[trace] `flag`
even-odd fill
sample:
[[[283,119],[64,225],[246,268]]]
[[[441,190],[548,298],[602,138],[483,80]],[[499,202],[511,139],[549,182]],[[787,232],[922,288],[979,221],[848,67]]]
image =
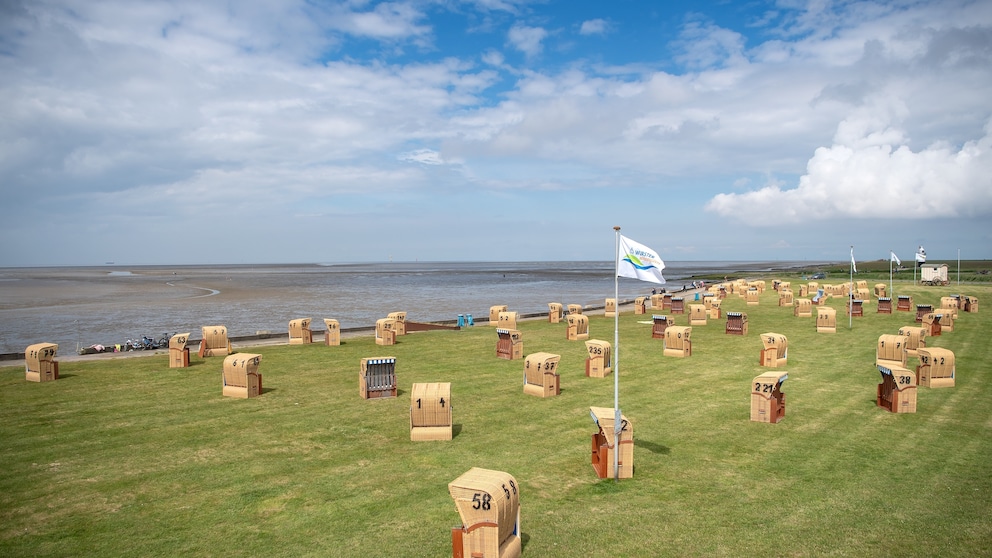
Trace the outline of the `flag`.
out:
[[[632,278],[662,284],[666,283],[662,273],[665,265],[656,252],[646,246],[620,235],[620,248],[621,254],[618,255],[617,276]]]
[[[915,256],[915,258],[916,262],[921,263],[925,263],[926,259],[926,254],[924,249],[921,244],[918,251]]]
[[[857,273],[857,271],[855,259],[853,251],[853,247],[851,247],[851,261],[853,272],[853,273]]]
[[[901,265],[901,262],[899,258],[895,255],[893,251],[890,251],[890,262],[893,262],[897,264],[897,265]]]

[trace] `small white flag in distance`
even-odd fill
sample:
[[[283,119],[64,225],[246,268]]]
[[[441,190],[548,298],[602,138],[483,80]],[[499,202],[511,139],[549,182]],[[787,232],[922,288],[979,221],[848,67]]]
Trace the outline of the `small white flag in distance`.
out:
[[[646,246],[620,235],[620,254],[618,254],[617,275],[621,277],[635,278],[640,280],[662,284],[666,283],[662,273],[665,265],[656,252]]]
[[[895,254],[893,251],[890,251],[890,260],[891,262],[895,262],[897,265],[901,265],[901,261],[900,260]]]
[[[918,251],[915,256],[916,262],[923,263],[925,263],[926,259],[926,254],[924,249],[922,245],[921,244]]]
[[[855,259],[853,251],[853,246],[851,249],[851,260],[852,268],[854,273],[857,273],[857,271]]]

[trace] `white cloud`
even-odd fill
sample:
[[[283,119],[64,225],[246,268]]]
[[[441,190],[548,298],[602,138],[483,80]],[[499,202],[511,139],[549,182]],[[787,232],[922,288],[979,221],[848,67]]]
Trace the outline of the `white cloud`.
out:
[[[542,41],[547,37],[548,33],[544,28],[521,25],[516,25],[511,27],[508,33],[508,41],[513,47],[522,52],[529,57],[535,56],[541,53],[543,46]]]
[[[414,162],[429,165],[441,165],[445,163],[440,153],[430,149],[420,149],[403,153],[399,157],[400,161]]]
[[[606,20],[599,18],[596,19],[588,20],[582,22],[579,33],[582,35],[605,35],[610,29],[610,25]]]
[[[955,148],[941,141],[916,153],[903,144],[889,142],[903,138],[902,130],[888,128],[878,131],[865,122],[845,122],[838,127],[837,144],[816,149],[796,187],[784,190],[777,183],[746,193],[717,194],[706,206],[706,210],[755,226],[776,226],[781,224],[849,218],[864,219],[934,219],[934,225],[958,217],[972,217],[992,212],[992,193],[988,177],[992,175],[992,121],[986,127],[984,136]]]

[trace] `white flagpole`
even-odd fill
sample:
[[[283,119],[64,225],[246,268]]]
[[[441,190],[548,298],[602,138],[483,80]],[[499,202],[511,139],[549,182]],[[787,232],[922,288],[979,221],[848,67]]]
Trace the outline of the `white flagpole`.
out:
[[[894,252],[893,250],[890,250],[890,282],[889,297],[894,299],[895,297],[893,289],[893,272],[892,263]]]
[[[620,230],[620,226],[614,226],[616,240],[615,255],[615,271],[614,275],[615,283],[615,294],[614,298],[615,304],[615,337],[613,350],[614,360],[613,366],[614,384],[614,408],[615,414],[613,460],[615,482],[619,482],[619,465],[620,439],[622,427],[621,418],[621,412],[619,404],[619,317],[620,309],[618,293]]]
[[[849,294],[849,305],[848,309],[849,317],[849,329],[853,329],[853,302],[854,284],[853,279],[854,265],[853,245],[851,245],[850,283]]]

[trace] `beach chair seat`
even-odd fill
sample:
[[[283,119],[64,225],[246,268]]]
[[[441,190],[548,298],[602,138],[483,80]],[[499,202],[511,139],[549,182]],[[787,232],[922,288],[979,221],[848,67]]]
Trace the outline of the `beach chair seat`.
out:
[[[879,365],[878,369],[883,379],[877,386],[877,405],[893,413],[915,413],[917,409],[917,379],[915,373],[903,367],[896,366],[886,367]]]
[[[410,423],[410,441],[447,441],[453,438],[452,406],[451,399],[451,384],[446,382],[430,382],[426,383],[413,383],[411,390]]]
[[[751,385],[751,397],[750,420],[754,422],[771,423],[778,423],[785,416],[785,395],[781,390],[782,383],[788,378],[788,374],[782,370],[778,372],[766,372],[754,378]]]
[[[406,335],[406,323],[407,313],[404,311],[398,311],[394,312],[387,313],[387,318],[394,320],[393,329],[396,336],[401,336]]]
[[[58,345],[53,343],[43,342],[30,345],[25,349],[25,380],[33,382],[44,382],[59,380],[59,362],[56,360]]]
[[[452,529],[452,550],[454,558],[520,558],[522,547],[520,520],[519,485],[513,476],[504,472],[474,467],[448,484],[449,495],[454,499],[462,524]]]
[[[583,309],[582,305],[578,304],[567,304],[567,314],[571,315],[574,314],[578,315],[583,313]]]
[[[816,333],[836,333],[836,311],[834,308],[826,306],[817,307],[816,326]]]
[[[543,352],[529,354],[525,359],[523,374],[523,390],[525,394],[534,395],[542,398],[560,395],[560,376],[558,372],[558,364],[560,360],[560,355]]]
[[[888,334],[879,335],[876,348],[876,358],[875,365],[891,369],[893,367],[906,367],[908,354],[906,347],[906,336],[902,335]]]
[[[616,431],[616,413],[613,408],[595,407],[590,407],[590,414],[598,430],[592,435],[591,454],[591,462],[598,478],[615,478],[619,479],[632,478],[633,474],[633,458],[634,450],[633,425],[624,414],[620,415],[621,426],[619,440]]]
[[[926,347],[926,338],[929,328],[916,326],[904,326],[899,329],[898,333],[905,338],[904,344],[907,356],[917,358],[919,349]]]
[[[731,335],[746,335],[748,328],[748,319],[746,313],[738,312],[727,312],[726,316],[725,333]]]
[[[360,396],[364,399],[373,399],[397,396],[396,358],[391,356],[385,357],[374,357],[362,358],[360,362],[359,383]]]
[[[877,299],[877,313],[882,314],[891,314],[893,309],[892,306],[892,298],[882,296]]]
[[[668,326],[674,324],[674,318],[666,315],[652,315],[652,338],[659,339],[664,339],[664,333]]]
[[[326,328],[325,335],[325,346],[340,346],[341,342],[341,331],[339,321],[335,319],[327,319],[323,319]]]
[[[289,345],[306,344],[312,344],[311,318],[300,318],[298,319],[290,320],[288,327],[289,341]]]
[[[786,336],[778,333],[764,333],[760,335],[763,347],[760,352],[759,359],[759,365],[766,367],[781,367],[787,365],[788,351],[788,341]]]
[[[376,321],[375,338],[375,344],[382,346],[390,346],[396,344],[396,320],[391,318],[381,318]]]
[[[566,335],[566,340],[587,340],[589,337],[589,317],[581,314],[573,314],[569,313],[566,317],[567,326]]]
[[[201,326],[201,333],[202,335],[198,354],[200,358],[215,356],[226,356],[232,354],[232,348],[231,343],[228,337],[228,331],[226,326],[220,325],[214,326]]]
[[[604,306],[604,317],[615,317],[617,310],[617,300],[614,298],[606,298]]]
[[[241,398],[246,399],[256,397],[262,393],[262,375],[258,371],[262,355],[246,353],[238,353],[227,356],[223,362],[223,384],[222,395],[226,397]]]
[[[669,326],[665,332],[664,346],[663,355],[672,357],[683,358],[691,356],[692,352],[691,334],[692,330],[691,326]]]
[[[169,343],[169,368],[184,368],[190,366],[190,350],[188,344],[190,332],[176,334],[171,337]]]
[[[689,325],[694,326],[705,326],[707,323],[707,312],[704,304],[689,304]]]
[[[928,304],[916,304],[916,323],[922,323],[924,315],[934,312],[932,305]]]
[[[912,304],[913,301],[911,296],[905,295],[899,295],[896,300],[897,302],[896,311],[911,311],[913,307]]]
[[[585,341],[588,356],[586,360],[585,375],[588,377],[602,378],[612,373],[611,350],[611,346],[609,342],[601,340],[592,339]]]
[[[499,313],[508,311],[508,305],[494,305],[490,307],[489,316],[489,325],[499,327]]]
[[[497,320],[497,329],[517,330],[518,313],[514,311],[502,311],[498,313]]]
[[[563,307],[561,303],[556,303],[548,303],[549,310],[548,319],[549,323],[555,324],[560,323],[564,316]]]
[[[646,313],[646,305],[647,297],[640,296],[642,297],[636,297],[634,303],[634,315],[642,315]]]
[[[852,317],[863,317],[863,300],[859,299],[848,299],[846,306],[847,314]]]
[[[685,314],[685,304],[684,297],[671,297],[670,302],[670,310],[672,314]]]
[[[916,368],[916,372],[919,384],[931,388],[954,387],[955,383],[955,355],[951,350],[944,348],[931,347],[919,349],[918,356],[920,363]]]
[[[522,334],[519,330],[511,329],[497,328],[497,334],[496,357],[508,360],[515,360],[523,358],[523,351]]]

